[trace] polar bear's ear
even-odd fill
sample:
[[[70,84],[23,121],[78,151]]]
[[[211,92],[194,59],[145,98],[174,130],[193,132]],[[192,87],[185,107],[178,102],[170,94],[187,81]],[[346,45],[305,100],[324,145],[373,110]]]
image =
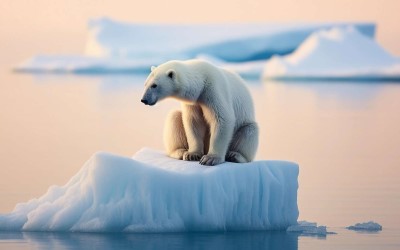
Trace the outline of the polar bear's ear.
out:
[[[156,66],[151,66],[151,72],[155,70],[156,68]]]
[[[169,69],[166,73],[169,78],[174,79],[176,77],[176,73],[175,70],[171,69]]]

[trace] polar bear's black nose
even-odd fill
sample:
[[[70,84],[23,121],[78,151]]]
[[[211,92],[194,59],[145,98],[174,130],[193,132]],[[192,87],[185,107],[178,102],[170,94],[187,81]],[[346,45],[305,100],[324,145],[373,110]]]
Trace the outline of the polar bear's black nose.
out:
[[[148,104],[148,101],[144,99],[143,99],[140,101],[146,105]]]

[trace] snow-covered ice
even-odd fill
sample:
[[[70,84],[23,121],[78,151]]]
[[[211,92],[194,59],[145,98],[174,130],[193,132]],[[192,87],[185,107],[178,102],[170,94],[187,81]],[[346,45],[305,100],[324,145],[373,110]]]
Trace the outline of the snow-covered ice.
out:
[[[236,63],[229,66],[241,73],[251,74],[257,71],[258,75],[262,72],[262,68],[257,60],[266,59],[276,54],[281,55],[291,53],[313,32],[321,28],[342,27],[352,24],[363,34],[372,38],[375,33],[375,25],[370,23],[339,23],[305,24],[269,24],[257,23],[235,24],[199,24],[183,25],[161,24],[132,24],[115,21],[107,18],[101,18],[89,21],[89,31],[83,55],[40,55],[32,57],[16,67],[16,71],[31,72],[77,73],[95,74],[100,73],[127,73],[148,72],[151,65],[158,65],[168,60],[175,59],[183,60],[205,55],[230,63]]]
[[[69,231],[98,232],[163,232],[196,231],[247,230],[273,230],[284,229],[296,223],[298,217],[297,196],[298,183],[297,179],[299,170],[297,164],[283,161],[259,161],[245,164],[227,163],[214,167],[206,167],[194,162],[180,161],[167,157],[161,152],[143,148],[131,158],[127,158],[106,153],[98,153],[88,160],[77,174],[64,186],[53,186],[42,197],[18,204],[11,213],[0,215],[0,230]]]
[[[400,79],[400,59],[391,55],[380,46],[377,42],[361,33],[356,29],[352,27],[336,27],[331,29],[318,31],[309,36],[298,48],[294,53],[284,56],[273,56],[266,64],[263,74],[264,78],[285,79],[302,79],[323,78],[346,79]]]
[[[314,222],[300,221],[296,224],[288,227],[286,231],[296,233],[307,236],[325,236],[328,234],[336,234],[333,232],[329,232],[326,230],[326,226],[317,226],[317,223]]]
[[[369,222],[357,223],[354,225],[346,227],[346,228],[350,230],[361,231],[380,231],[382,230],[382,226],[376,222],[370,221]]]

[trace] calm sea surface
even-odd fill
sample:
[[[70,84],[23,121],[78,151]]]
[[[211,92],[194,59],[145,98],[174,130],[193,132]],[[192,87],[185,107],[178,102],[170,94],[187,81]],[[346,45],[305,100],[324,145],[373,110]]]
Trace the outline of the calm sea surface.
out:
[[[400,249],[400,83],[382,82],[265,82],[258,80],[247,80],[254,99],[257,117],[260,127],[260,146],[257,159],[277,159],[297,162],[300,166],[298,201],[301,220],[315,221],[338,234],[324,238],[301,237],[283,232],[243,232],[212,234],[116,234],[18,233],[0,232],[0,249],[116,249],[124,247],[132,249],[164,249],[168,246],[181,249]],[[32,75],[16,74],[3,70],[0,74],[0,213],[10,212],[16,204],[44,194],[50,185],[64,185],[96,151],[108,151],[129,157],[143,147],[162,149],[162,133],[164,120],[169,110],[180,107],[177,101],[167,100],[152,107],[144,106],[140,101],[145,75],[72,76],[68,75]],[[384,228],[383,232],[371,234],[348,231],[344,227],[360,221],[377,220]]]

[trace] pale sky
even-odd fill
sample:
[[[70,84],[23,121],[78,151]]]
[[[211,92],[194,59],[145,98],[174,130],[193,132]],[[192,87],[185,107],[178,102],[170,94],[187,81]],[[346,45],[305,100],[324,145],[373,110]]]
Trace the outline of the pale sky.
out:
[[[209,22],[311,22],[350,21],[369,21],[377,23],[377,40],[389,51],[396,55],[400,55],[400,0],[250,0],[246,1],[242,0],[207,0],[197,1],[179,0],[157,1],[113,0],[67,0],[63,1],[55,0],[0,0],[0,39],[1,45],[0,52],[7,52],[13,55],[10,60],[14,63],[38,53],[83,53],[87,20],[91,18],[106,16],[119,20],[135,22],[200,23]],[[3,63],[5,59],[1,59]]]

